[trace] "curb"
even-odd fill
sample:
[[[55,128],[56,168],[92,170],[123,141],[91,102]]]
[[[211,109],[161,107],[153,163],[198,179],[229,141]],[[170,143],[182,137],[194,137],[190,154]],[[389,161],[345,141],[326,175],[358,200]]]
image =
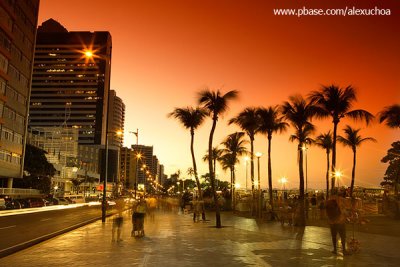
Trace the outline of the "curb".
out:
[[[93,223],[99,220],[101,220],[101,217],[97,217],[92,219],[76,224],[55,232],[47,234],[43,236],[24,242],[2,250],[0,250],[0,258],[2,258],[32,246],[65,233],[76,229],[91,223]],[[109,217],[114,215],[116,213],[110,213],[105,217]]]

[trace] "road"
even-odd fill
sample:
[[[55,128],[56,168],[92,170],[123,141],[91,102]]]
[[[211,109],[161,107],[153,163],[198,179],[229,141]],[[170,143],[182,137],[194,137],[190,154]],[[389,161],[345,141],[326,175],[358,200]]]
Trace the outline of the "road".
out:
[[[70,205],[28,209],[24,210],[4,211],[0,211],[0,257],[30,246],[46,239],[100,218],[101,216],[101,205],[74,204]]]

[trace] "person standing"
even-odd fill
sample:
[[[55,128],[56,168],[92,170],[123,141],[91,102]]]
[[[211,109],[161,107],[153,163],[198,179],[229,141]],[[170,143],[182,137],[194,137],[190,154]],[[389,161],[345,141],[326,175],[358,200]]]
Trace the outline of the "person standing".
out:
[[[333,249],[332,253],[337,254],[337,235],[339,234],[341,241],[343,255],[350,255],[346,249],[346,229],[345,225],[346,219],[344,205],[344,199],[340,197],[336,196],[332,196],[329,200],[326,201],[326,213],[330,227]]]
[[[121,230],[123,222],[123,218],[122,213],[124,209],[125,203],[123,199],[117,199],[116,202],[117,215],[113,218],[112,231],[112,242],[116,241],[115,240],[115,233],[116,231],[117,242],[118,242],[122,241],[121,236]]]

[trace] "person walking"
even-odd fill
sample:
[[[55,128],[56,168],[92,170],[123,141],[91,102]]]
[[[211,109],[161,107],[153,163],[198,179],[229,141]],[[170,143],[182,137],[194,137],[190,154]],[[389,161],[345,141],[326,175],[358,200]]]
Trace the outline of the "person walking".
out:
[[[116,239],[118,243],[119,242],[122,241],[121,236],[121,230],[123,222],[123,218],[122,213],[124,209],[125,203],[123,199],[117,199],[116,202],[117,215],[113,218],[112,231],[112,242],[115,242]],[[115,240],[115,232],[117,237]]]
[[[144,219],[146,212],[146,201],[142,197],[137,204],[138,205],[134,206],[134,211],[132,215],[132,220],[133,228],[131,234],[131,236],[139,237],[143,237],[144,235]]]
[[[346,229],[345,225],[346,219],[344,205],[344,198],[337,196],[332,196],[329,200],[326,201],[326,213],[330,227],[333,249],[332,253],[337,254],[337,235],[339,235],[341,239],[342,251],[343,255],[349,255],[349,253],[346,249]]]

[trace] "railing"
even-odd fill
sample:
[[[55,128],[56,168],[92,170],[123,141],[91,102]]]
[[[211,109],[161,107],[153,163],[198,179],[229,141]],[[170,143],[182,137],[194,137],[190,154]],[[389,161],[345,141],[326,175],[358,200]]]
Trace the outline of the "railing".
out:
[[[15,196],[34,196],[41,195],[40,191],[36,189],[30,189],[12,188],[0,188],[0,195]]]

